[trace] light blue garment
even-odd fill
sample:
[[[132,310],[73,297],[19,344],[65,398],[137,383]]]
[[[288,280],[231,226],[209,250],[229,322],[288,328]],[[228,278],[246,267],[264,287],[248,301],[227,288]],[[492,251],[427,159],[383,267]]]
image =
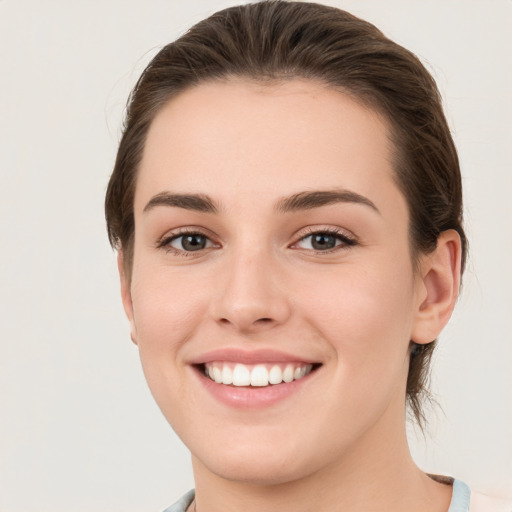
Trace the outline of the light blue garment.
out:
[[[455,479],[453,483],[453,489],[452,498],[448,512],[469,512],[470,501],[470,497],[471,493],[470,489],[464,482]]]
[[[175,503],[165,510],[164,512],[185,512],[188,507],[193,500],[195,495],[195,491],[196,490],[192,489],[183,496]]]
[[[453,490],[452,497],[449,509],[447,512],[469,512],[470,496],[471,492],[469,487],[461,481],[455,479],[453,482]],[[186,510],[194,498],[194,490],[191,490],[175,503],[163,512],[186,512]]]

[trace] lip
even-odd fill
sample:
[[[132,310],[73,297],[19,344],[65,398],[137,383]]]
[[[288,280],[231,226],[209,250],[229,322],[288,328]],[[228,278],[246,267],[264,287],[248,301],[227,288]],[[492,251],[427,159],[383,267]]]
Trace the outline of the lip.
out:
[[[272,349],[245,350],[230,348],[224,348],[207,352],[191,359],[187,362],[192,365],[199,365],[210,362],[221,361],[246,364],[281,363],[288,363],[297,362],[309,364],[319,364],[320,361],[302,357],[296,354],[292,354]]]
[[[209,351],[191,359],[188,362],[196,378],[204,390],[217,401],[232,408],[251,409],[258,409],[268,407],[278,403],[300,392],[314,380],[319,369],[323,365],[320,361],[294,354],[272,349],[245,350],[232,348],[225,348]],[[220,361],[253,365],[267,363],[299,363],[312,364],[314,368],[312,372],[302,378],[288,383],[284,383],[262,387],[239,387],[217,383],[204,375],[204,363]]]
[[[200,366],[192,366],[193,371],[203,387],[210,395],[219,402],[232,408],[249,409],[259,409],[271,406],[288,398],[298,393],[314,379],[319,368],[317,368],[303,378],[288,383],[284,383],[262,387],[239,387],[217,383],[205,376]]]

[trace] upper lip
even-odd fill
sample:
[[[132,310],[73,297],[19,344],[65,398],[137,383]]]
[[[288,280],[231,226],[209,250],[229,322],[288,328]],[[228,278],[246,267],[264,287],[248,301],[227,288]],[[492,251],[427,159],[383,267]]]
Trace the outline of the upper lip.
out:
[[[193,365],[208,363],[216,361],[234,362],[245,364],[271,363],[302,362],[310,364],[320,363],[319,361],[288,353],[273,349],[266,349],[246,350],[231,348],[224,348],[210,351],[193,358],[188,362]]]

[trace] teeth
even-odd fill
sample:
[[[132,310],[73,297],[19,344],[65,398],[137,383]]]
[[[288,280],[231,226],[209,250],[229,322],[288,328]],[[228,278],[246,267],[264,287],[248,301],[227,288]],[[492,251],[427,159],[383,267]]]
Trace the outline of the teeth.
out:
[[[294,377],[294,369],[292,365],[287,365],[283,373],[283,381],[287,383],[292,382]]]
[[[241,364],[237,364],[233,371],[233,386],[249,386],[251,383],[251,375],[249,370],[247,366]]]
[[[254,386],[261,386],[259,387],[267,386],[269,382],[269,373],[266,368],[262,365],[257,365],[252,369],[251,374],[251,385]]]
[[[213,380],[218,383],[221,383],[222,381],[222,372],[218,367],[214,367],[213,370]]]
[[[263,387],[271,385],[279,384],[283,382],[288,383],[302,378],[312,371],[312,365],[303,363],[275,364],[268,364],[246,365],[239,363],[217,362],[205,363],[205,375],[215,382],[240,387],[244,386]]]
[[[228,385],[233,383],[233,372],[231,368],[227,365],[224,365],[222,369],[222,383]]]
[[[274,365],[270,370],[268,378],[268,382],[271,384],[279,384],[281,383],[283,379],[282,372],[281,368],[277,365]]]

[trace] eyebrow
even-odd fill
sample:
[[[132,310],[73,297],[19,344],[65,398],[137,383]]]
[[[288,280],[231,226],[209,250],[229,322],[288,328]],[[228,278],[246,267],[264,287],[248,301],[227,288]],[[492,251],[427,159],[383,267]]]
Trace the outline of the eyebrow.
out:
[[[276,206],[277,210],[283,213],[312,209],[323,206],[338,203],[353,203],[367,206],[380,214],[380,212],[374,203],[370,199],[355,192],[343,189],[334,189],[336,190],[316,191],[307,191],[298,193],[279,201]]]
[[[162,192],[152,197],[144,208],[143,212],[145,213],[158,206],[176,207],[205,213],[219,213],[219,208],[213,200],[209,196],[202,194],[178,194],[167,192]]]
[[[306,191],[297,193],[279,200],[276,204],[275,209],[281,213],[286,213],[317,208],[327,205],[338,203],[352,203],[364,205],[369,207],[380,214],[380,212],[374,203],[369,199],[355,192],[343,189],[334,189],[336,190],[314,191]],[[151,198],[144,208],[143,212],[145,213],[159,206],[174,207],[205,213],[216,214],[221,210],[218,204],[211,198],[204,194],[179,194],[167,192],[161,192]]]

